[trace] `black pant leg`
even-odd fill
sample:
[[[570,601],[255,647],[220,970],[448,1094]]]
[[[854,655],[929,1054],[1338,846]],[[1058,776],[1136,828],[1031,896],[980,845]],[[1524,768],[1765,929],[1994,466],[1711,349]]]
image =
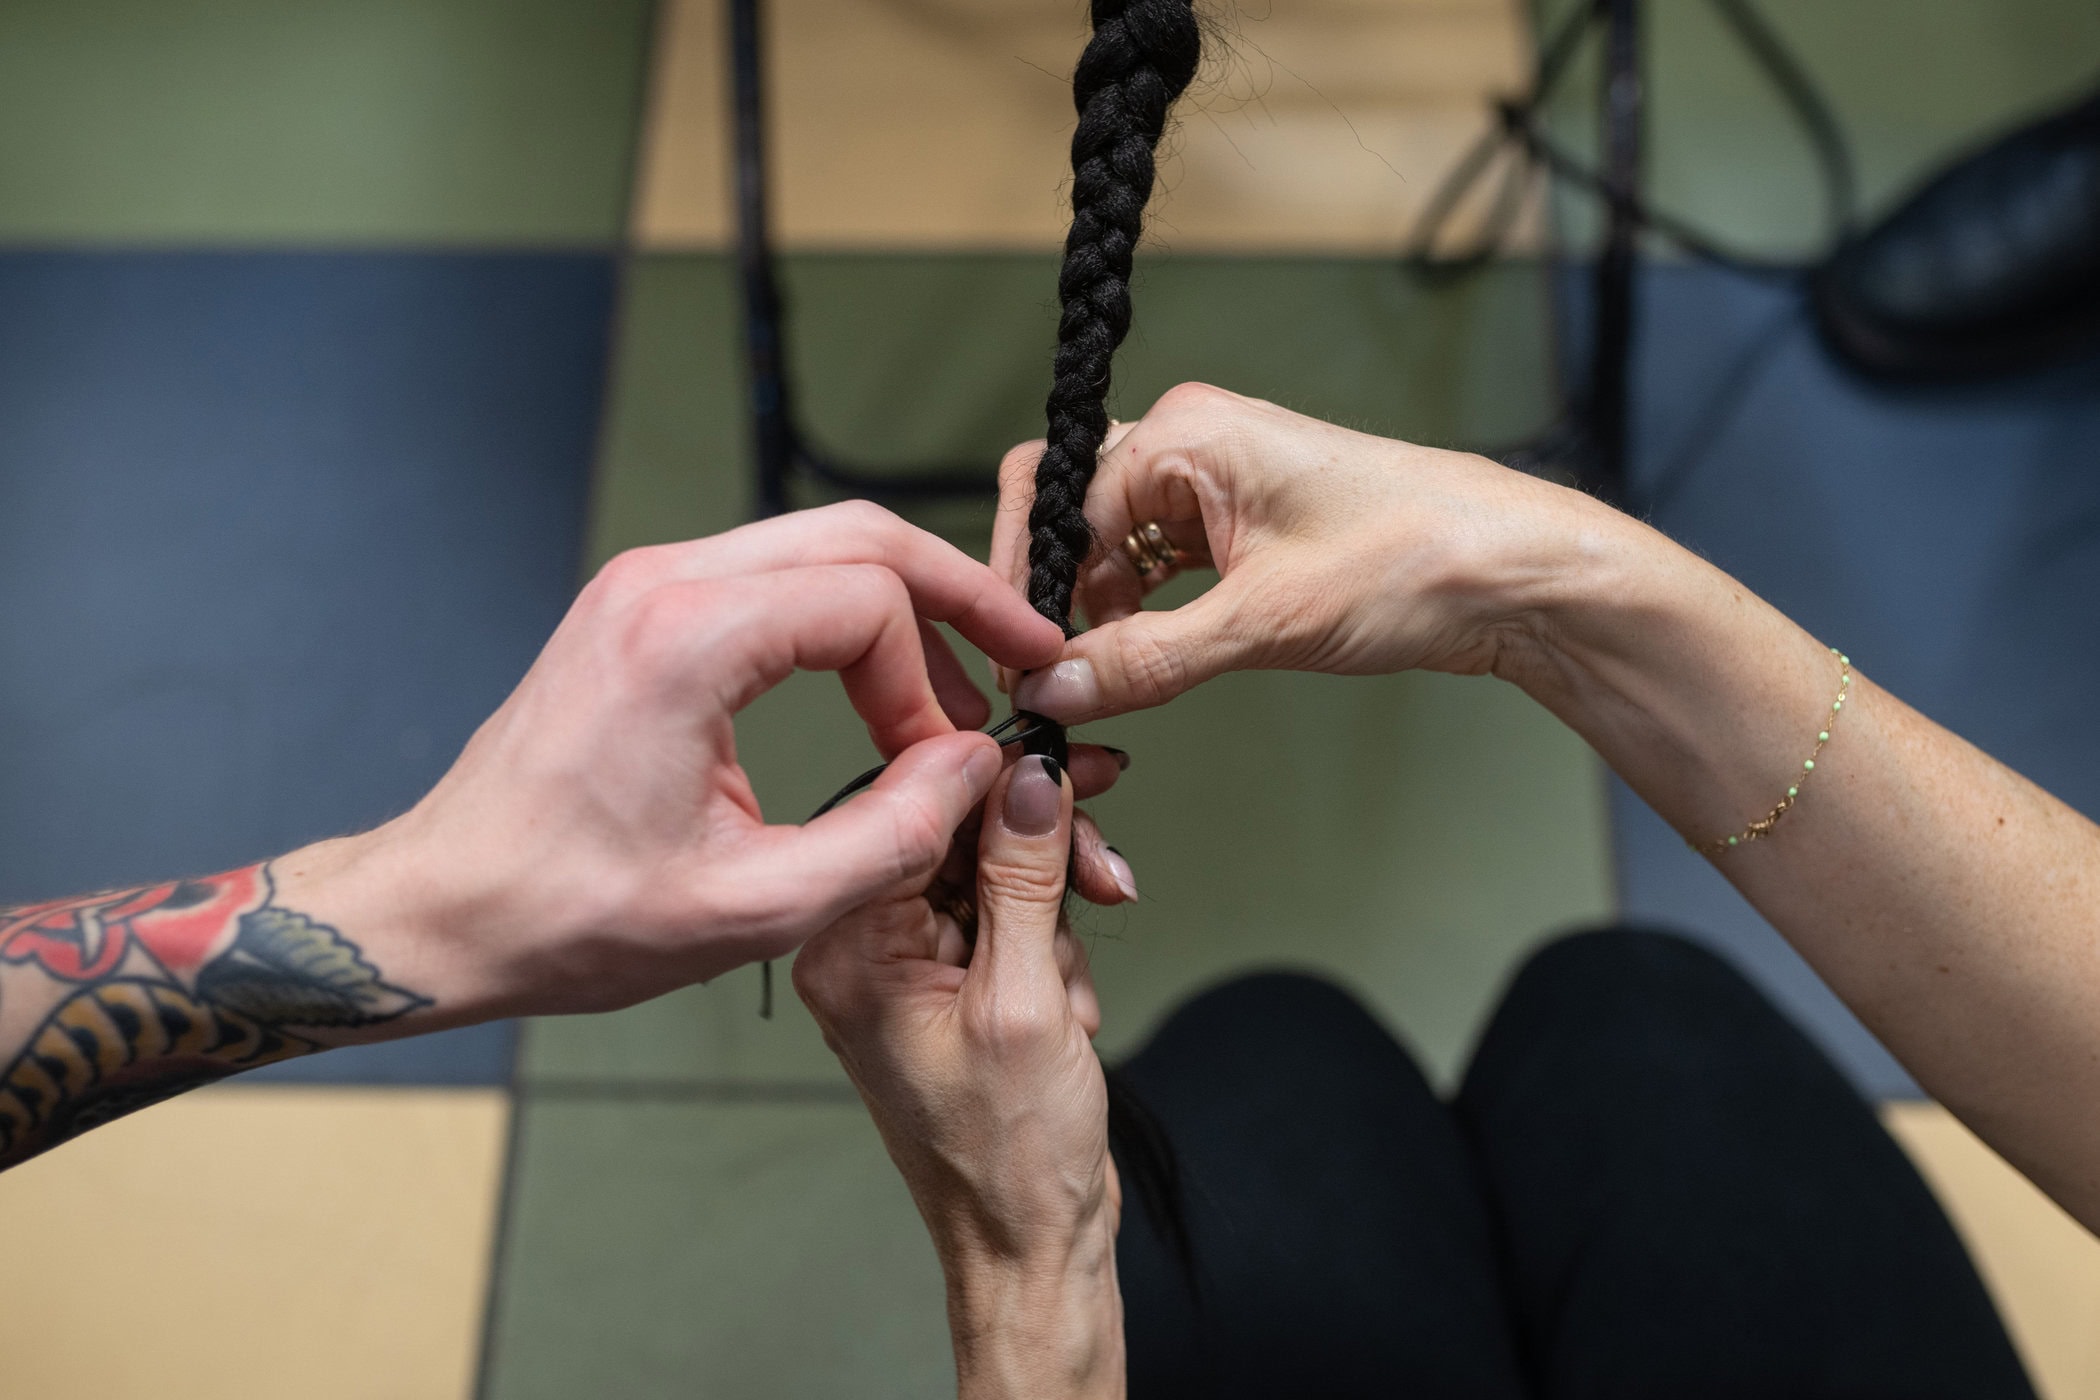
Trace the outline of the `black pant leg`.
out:
[[[1504,1228],[1516,1321],[1535,1382],[1546,1397],[1736,1397],[2032,1398],[2032,1389],[1962,1243],[1905,1155],[1834,1067],[1742,977],[1711,953],[1676,937],[1618,929],[1574,937],[1543,950],[1518,975],[1480,1044],[1454,1108],[1486,1175]]]
[[[1483,1195],[1451,1117],[1405,1052],[1364,1009],[1332,985],[1303,976],[1272,974],[1240,979],[1201,996],[1177,1012],[1126,1068],[1125,1077],[1173,1145],[1181,1175],[1180,1200],[1199,1282],[1193,1297],[1159,1223],[1128,1186],[1119,1249],[1132,1399],[1325,1400],[1329,1397],[1518,1397],[1523,1395]]]

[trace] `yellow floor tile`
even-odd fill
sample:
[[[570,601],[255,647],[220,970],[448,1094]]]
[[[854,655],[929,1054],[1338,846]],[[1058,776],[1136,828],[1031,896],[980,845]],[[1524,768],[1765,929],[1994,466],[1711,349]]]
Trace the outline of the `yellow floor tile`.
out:
[[[1968,1244],[2044,1400],[2093,1400],[2100,1395],[2100,1242],[1942,1108],[1932,1103],[1893,1103],[1883,1109],[1884,1122],[1912,1156]]]
[[[508,1116],[507,1096],[495,1090],[305,1089],[228,1086],[200,1091],[113,1124],[0,1177],[0,1344],[6,1395],[50,1400],[460,1400],[472,1394]]]

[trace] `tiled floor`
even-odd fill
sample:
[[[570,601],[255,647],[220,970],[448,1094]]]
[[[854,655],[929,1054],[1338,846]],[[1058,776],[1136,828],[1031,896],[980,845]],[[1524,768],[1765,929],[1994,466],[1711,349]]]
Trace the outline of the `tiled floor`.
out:
[[[28,1400],[230,1400],[294,1395],[312,1400],[462,1400],[474,1382],[509,1112],[506,1096],[497,1090],[321,1089],[222,1086],[128,1118],[9,1173],[0,1194],[0,1347],[7,1395]]]
[[[2100,1395],[2100,1243],[1937,1104],[1916,1101],[1890,1104],[1883,1110],[1884,1123],[1911,1154],[1965,1239],[2044,1400],[2092,1400]]]
[[[834,1096],[829,1101],[720,1103],[692,1100],[527,1100],[504,1283],[496,1298],[489,1400],[570,1400],[585,1394],[659,1400],[698,1396],[919,1398],[953,1391],[940,1270],[919,1218],[858,1101]]]
[[[626,257],[615,364],[601,372],[612,250],[625,231],[658,250],[719,228],[706,143],[638,135],[650,5],[539,0],[152,0],[85,8],[43,0],[0,11],[1,237],[124,246],[146,262],[217,248],[361,245],[332,294],[221,279],[173,343],[138,334],[139,315],[182,309],[166,292],[103,298],[100,314],[0,317],[3,532],[34,486],[83,485],[72,511],[114,502],[138,512],[119,553],[101,536],[55,537],[7,596],[91,608],[50,627],[120,662],[229,630],[179,615],[176,579],[336,578],[355,603],[441,596],[357,632],[306,619],[307,686],[265,695],[237,725],[207,703],[86,722],[52,690],[83,674],[8,634],[8,766],[24,799],[0,851],[0,895],[219,861],[185,842],[261,850],[410,800],[533,652],[586,555],[735,525],[749,513],[732,280],[719,252]],[[466,1397],[488,1321],[485,1396],[936,1395],[948,1384],[937,1269],[899,1182],[784,982],[779,1018],[759,1022],[754,973],[606,1018],[535,1023],[525,1037],[506,1191],[506,1100],[498,1093],[225,1087],[152,1110],[0,1180],[0,1339],[8,1390],[43,1397]],[[1315,966],[1349,981],[1446,1076],[1501,974],[1531,941],[1612,903],[1601,784],[1583,750],[1513,694],[1487,682],[1233,677],[1162,713],[1101,728],[1138,762],[1098,813],[1134,861],[1146,901],[1090,922],[1115,1052],[1194,985],[1255,962]],[[1430,187],[1442,156],[1407,146],[1400,189],[1348,121],[1458,73],[1475,85],[1506,69],[1512,30],[1502,0],[1480,0],[1466,64],[1358,43],[1333,72],[1276,97],[1291,129],[1334,144],[1309,164],[1212,140],[1213,105],[1170,166],[1189,191],[1185,239],[1170,200],[1140,277],[1138,331],[1117,366],[1126,413],[1181,378],[1203,378],[1372,429],[1454,444],[1508,441],[1547,417],[1552,382],[1538,268],[1505,262],[1480,281],[1431,295],[1392,269],[1380,221]],[[1020,162],[997,172],[1043,194],[1020,218],[950,157],[939,190],[882,172],[887,202],[854,201],[856,139],[908,143],[911,122],[981,137],[936,99],[968,105],[991,12],[968,0],[856,10],[854,17],[957,63],[909,106],[818,78],[846,31],[801,36],[804,86],[783,151],[789,234],[881,236],[860,251],[796,249],[788,270],[806,409],[820,439],[865,461],[992,457],[1037,427],[1049,325],[1055,191]],[[1921,24],[1902,1],[1768,0],[1837,94],[1877,193],[1965,134],[2087,74],[2100,19],[2078,0],[1946,0]],[[1813,188],[1783,116],[1699,6],[1651,6],[1661,199],[1767,247],[1814,228]],[[1953,1204],[2051,1400],[2100,1397],[2100,1247],[1928,1105],[1891,1118]],[[1976,631],[1961,663],[1988,683],[1948,696],[2013,724],[2002,741],[2044,766],[2085,731],[2077,688],[2028,687],[2025,669],[2063,627],[2034,597],[2093,596],[2090,553],[2042,532],[2040,573],[1970,571],[1971,592],[2024,624]],[[794,818],[863,764],[862,739],[825,678],[804,678],[749,715],[744,748],[771,812]],[[1727,525],[1775,521],[1782,540],[1818,485],[1748,469],[1695,480],[1668,523],[1755,574],[1761,555]],[[587,276],[385,295],[386,268],[430,248],[586,247]],[[297,1071],[380,1080],[503,1079],[510,1045],[501,1032],[313,1060]],[[1998,491],[1894,461],[1833,520],[1822,558],[1843,563],[1878,500]],[[1829,621],[1876,675],[1936,683],[1932,657],[1890,641],[1865,588]],[[2088,516],[2078,437],[2039,446],[2024,505],[2045,523]],[[1271,257],[1278,247],[1331,246],[1331,218],[1274,191],[1362,166],[1347,260]],[[1714,366],[1679,335],[1653,368],[1666,439]],[[1751,415],[1765,429],[1832,396],[1797,374]],[[91,793],[71,819],[103,841],[51,842],[44,796]],[[1203,182],[1267,231],[1202,225]],[[968,547],[982,547],[984,507],[929,517]],[[1656,308],[1701,329],[1738,324],[1696,297]],[[1723,905],[1634,901],[1727,933]],[[109,380],[51,375],[93,337]],[[1370,5],[1352,22],[1407,24],[1446,7]],[[231,606],[297,611],[289,592],[230,587]],[[627,177],[647,160],[689,175],[628,198]],[[1060,137],[1048,119],[1016,141],[1054,170]],[[603,389],[589,543],[577,515]],[[703,74],[655,108],[716,110]],[[1916,546],[1906,577],[1947,585],[1941,552]],[[210,759],[201,778],[142,781],[189,751]],[[169,808],[111,810],[102,793],[151,791]],[[378,533],[364,548],[322,530],[360,517]],[[1803,590],[1789,556],[1754,582]],[[1764,448],[1789,470],[1827,458]],[[2049,703],[2008,709],[1998,683]],[[148,558],[161,532],[192,554]],[[337,727],[302,728],[306,701]],[[126,819],[162,844],[125,844]]]

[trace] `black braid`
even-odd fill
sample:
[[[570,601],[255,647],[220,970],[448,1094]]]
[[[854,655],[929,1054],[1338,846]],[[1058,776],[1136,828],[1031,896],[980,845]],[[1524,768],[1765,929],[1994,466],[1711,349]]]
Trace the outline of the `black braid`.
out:
[[[1076,66],[1073,83],[1078,122],[1073,141],[1073,218],[1058,282],[1062,310],[1048,411],[1047,446],[1038,466],[1032,513],[1028,601],[1072,636],[1070,612],[1078,572],[1095,541],[1082,507],[1106,430],[1112,356],[1131,328],[1130,276],[1155,173],[1154,153],[1171,107],[1195,74],[1201,50],[1200,29],[1191,0],[1091,0],[1093,33]]]

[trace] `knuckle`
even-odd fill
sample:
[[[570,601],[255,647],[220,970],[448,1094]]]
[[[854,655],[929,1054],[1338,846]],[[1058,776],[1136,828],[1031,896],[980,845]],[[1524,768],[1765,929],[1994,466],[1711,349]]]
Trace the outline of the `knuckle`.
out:
[[[656,589],[642,595],[628,609],[619,633],[619,653],[627,672],[642,676],[656,676],[668,667],[676,644],[684,635],[687,609],[682,590]]]
[[[1231,407],[1240,402],[1239,396],[1216,386],[1198,381],[1185,381],[1169,389],[1158,401],[1157,406],[1171,413],[1209,414]]]
[[[1062,1022],[1056,1008],[1039,998],[999,996],[986,999],[973,1007],[968,1027],[971,1038],[987,1048],[993,1057],[1014,1055],[1034,1048],[1057,1035],[1062,1030]]]
[[[834,566],[838,583],[844,592],[857,599],[874,605],[884,612],[910,611],[911,607],[910,593],[902,578],[885,565],[865,563]]]
[[[1142,628],[1125,626],[1119,630],[1114,649],[1115,665],[1130,701],[1141,707],[1160,704],[1180,694],[1185,688],[1186,664],[1178,649]]]
[[[664,575],[664,552],[662,546],[645,546],[626,550],[616,555],[600,567],[591,584],[592,591],[612,600],[632,597],[653,587]]]
[[[892,512],[873,502],[862,499],[855,499],[836,503],[821,508],[829,523],[835,523],[841,530],[857,539],[865,539],[872,536],[886,536],[905,523]]]
[[[643,682],[668,678],[685,672],[694,656],[703,627],[720,600],[714,586],[695,583],[650,588],[632,602],[618,631],[618,654],[627,674]]]
[[[980,907],[1022,909],[1059,906],[1066,890],[1064,853],[1059,850],[1040,862],[1006,860],[981,862],[978,871]]]

